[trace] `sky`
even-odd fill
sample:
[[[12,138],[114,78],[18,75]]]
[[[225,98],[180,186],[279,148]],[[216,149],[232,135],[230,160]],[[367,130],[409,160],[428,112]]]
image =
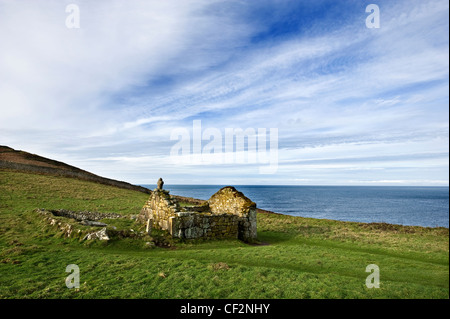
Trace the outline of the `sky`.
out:
[[[68,1],[0,0],[0,144],[68,163],[101,176],[139,184],[155,184],[160,176],[167,184],[256,185],[386,185],[449,186],[449,3],[443,0],[314,0],[266,0]],[[379,28],[372,28],[376,12],[365,9],[371,3],[379,7]]]

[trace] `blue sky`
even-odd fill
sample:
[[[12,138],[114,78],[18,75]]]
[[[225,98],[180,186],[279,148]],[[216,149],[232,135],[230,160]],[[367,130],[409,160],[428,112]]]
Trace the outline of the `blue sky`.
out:
[[[449,8],[446,0],[378,1],[349,0],[345,1],[237,1],[202,0],[170,1],[0,1],[0,143],[69,163],[99,175],[139,184],[152,184],[161,176],[169,184],[369,185],[448,185],[449,165],[449,42]],[[261,163],[173,161],[171,151],[177,141],[170,139],[172,133],[181,127],[191,133],[194,120],[201,120],[203,130],[214,129],[224,135],[227,128],[278,130],[277,170],[269,174],[260,174]],[[80,29],[67,29],[65,6],[72,3],[78,5],[80,12]],[[373,3],[380,7],[380,29],[366,28],[366,6]]]

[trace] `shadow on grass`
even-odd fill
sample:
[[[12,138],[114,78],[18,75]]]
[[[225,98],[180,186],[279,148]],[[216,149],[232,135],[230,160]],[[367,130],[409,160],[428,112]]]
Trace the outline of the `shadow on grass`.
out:
[[[289,241],[295,238],[297,236],[293,233],[285,233],[270,231],[261,231],[259,232],[258,233],[258,240],[261,244],[260,243],[261,246],[266,245],[270,245],[277,244]],[[255,245],[258,246],[260,245]]]

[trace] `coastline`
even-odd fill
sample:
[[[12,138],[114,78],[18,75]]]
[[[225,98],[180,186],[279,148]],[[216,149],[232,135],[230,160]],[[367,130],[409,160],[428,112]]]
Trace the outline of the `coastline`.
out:
[[[425,229],[445,230],[449,231],[449,227],[439,226],[434,227],[430,227],[415,225],[404,225],[392,223],[380,222],[366,222],[344,221],[326,218],[316,218],[310,217],[296,216],[285,214],[279,213],[272,211],[259,208],[255,208],[258,214],[262,214],[282,216],[287,216],[306,219],[325,221],[344,223],[350,224],[357,225],[362,228],[378,230],[389,230],[408,233],[413,233],[420,229],[427,230]],[[170,195],[172,196],[180,200],[180,201],[189,202],[196,205],[200,205],[207,201],[195,198],[177,195]]]
[[[335,186],[272,186],[249,185],[235,187],[249,198],[256,203],[258,208],[286,215],[335,220],[368,223],[385,223],[408,226],[437,227],[449,227],[449,187],[375,187],[363,186],[359,187]],[[198,185],[181,185],[175,186],[169,185],[171,193],[189,197],[207,199],[220,186]]]

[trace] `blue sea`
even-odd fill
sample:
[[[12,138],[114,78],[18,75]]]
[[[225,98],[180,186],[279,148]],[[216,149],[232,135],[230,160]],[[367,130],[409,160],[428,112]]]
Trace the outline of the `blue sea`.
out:
[[[374,187],[366,186],[234,186],[257,204],[258,208],[288,215],[345,221],[366,222],[382,222],[394,224],[433,227],[449,227],[449,187],[402,187],[398,186],[388,187],[378,186]],[[164,185],[164,189],[170,190],[171,194],[202,199],[208,199],[223,186],[213,185]],[[155,188],[155,185],[142,185],[151,189]]]

